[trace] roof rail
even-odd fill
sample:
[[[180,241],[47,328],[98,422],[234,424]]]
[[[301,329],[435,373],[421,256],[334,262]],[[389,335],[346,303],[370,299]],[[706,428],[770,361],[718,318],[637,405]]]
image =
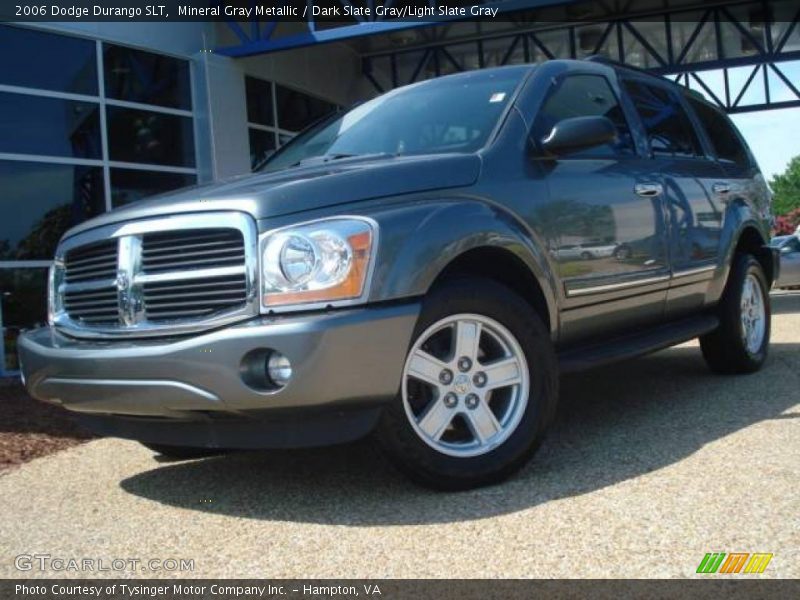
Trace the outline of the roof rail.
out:
[[[603,55],[596,54],[583,58],[582,60],[604,64],[609,66],[627,69],[638,72],[647,74],[652,76],[654,74],[643,68],[630,65],[614,60]]]
[[[640,73],[658,77],[657,75],[645,69],[619,62],[602,55],[591,55],[581,60],[603,64],[613,67],[625,69]],[[709,102],[707,98],[700,92],[678,83],[661,75],[660,78],[677,87],[681,92],[689,94],[698,99]]]

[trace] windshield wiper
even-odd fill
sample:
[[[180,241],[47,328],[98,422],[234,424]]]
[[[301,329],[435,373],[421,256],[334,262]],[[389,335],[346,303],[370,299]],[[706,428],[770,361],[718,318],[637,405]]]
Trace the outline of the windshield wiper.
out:
[[[367,153],[363,154],[353,153],[338,153],[326,154],[308,157],[291,164],[274,170],[279,171],[304,165],[315,164],[324,164],[332,161],[349,158],[365,158],[369,159],[387,157],[395,157],[399,155],[385,152],[379,153]],[[269,161],[273,155],[265,158],[253,168],[253,172],[259,172]]]
[[[289,166],[294,167],[309,164],[314,164],[318,163],[322,164],[337,160],[349,158],[363,158],[370,159],[374,158],[391,157],[396,156],[396,154],[381,152],[379,153],[367,153],[363,154],[355,153],[338,153],[326,154],[304,158]]]

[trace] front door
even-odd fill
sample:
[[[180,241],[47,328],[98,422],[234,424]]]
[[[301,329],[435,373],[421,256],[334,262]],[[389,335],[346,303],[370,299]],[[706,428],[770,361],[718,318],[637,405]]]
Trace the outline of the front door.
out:
[[[553,80],[551,89],[535,119],[532,134],[539,141],[562,119],[580,116],[606,116],[617,126],[618,136],[613,143],[549,160],[545,158],[540,161],[549,193],[548,199],[538,205],[532,216],[532,224],[545,244],[563,286],[562,340],[573,341],[613,330],[632,329],[661,318],[669,277],[662,200],[663,184],[651,161],[641,157],[637,152],[624,110],[620,103],[616,81],[596,72],[572,72]]]

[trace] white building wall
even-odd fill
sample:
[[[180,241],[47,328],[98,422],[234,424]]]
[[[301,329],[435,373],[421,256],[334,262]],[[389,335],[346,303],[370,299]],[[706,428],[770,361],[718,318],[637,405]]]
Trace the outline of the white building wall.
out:
[[[76,35],[148,49],[158,52],[186,57],[193,56],[204,48],[214,48],[216,32],[214,23],[194,22],[56,22],[52,23],[33,23],[29,25],[42,30],[50,30],[60,33]]]

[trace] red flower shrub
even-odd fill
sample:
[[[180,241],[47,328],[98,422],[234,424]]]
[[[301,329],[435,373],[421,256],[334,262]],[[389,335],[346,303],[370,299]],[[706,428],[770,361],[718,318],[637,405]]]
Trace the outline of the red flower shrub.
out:
[[[787,214],[776,217],[774,224],[775,232],[776,235],[787,235],[795,233],[795,232],[800,224],[800,208],[797,208],[787,213]]]

